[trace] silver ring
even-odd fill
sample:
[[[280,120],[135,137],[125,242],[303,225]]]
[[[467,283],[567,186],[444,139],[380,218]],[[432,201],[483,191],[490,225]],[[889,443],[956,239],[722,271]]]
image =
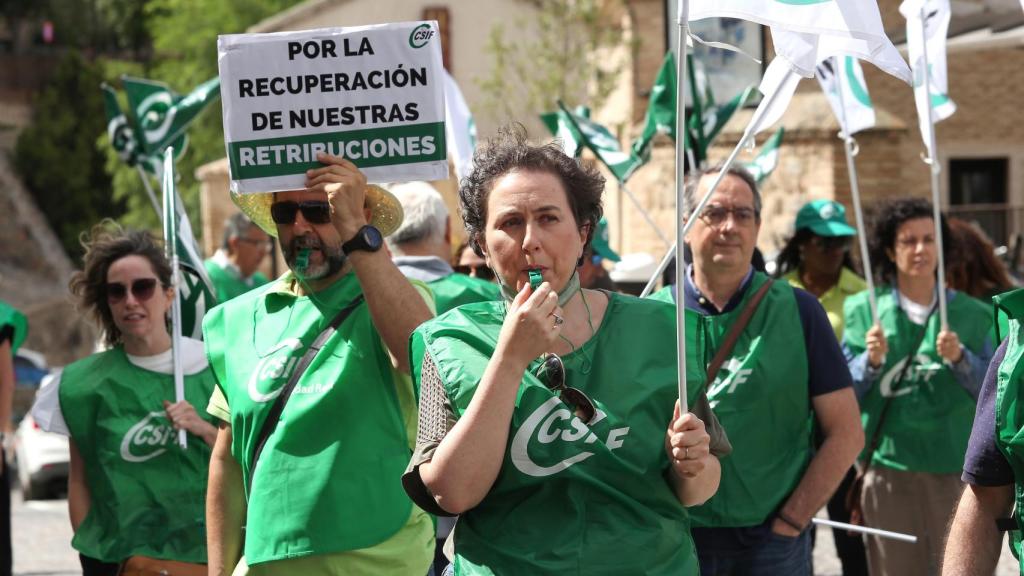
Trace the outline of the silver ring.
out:
[[[686,448],[684,448],[684,460],[689,459],[688,456],[688,447]]]
[[[564,318],[556,314],[551,314],[554,318],[554,326],[560,326],[565,323],[564,322]]]

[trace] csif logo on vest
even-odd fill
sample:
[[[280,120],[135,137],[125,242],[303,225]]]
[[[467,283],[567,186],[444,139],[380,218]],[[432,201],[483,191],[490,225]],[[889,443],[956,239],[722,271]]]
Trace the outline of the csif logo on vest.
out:
[[[732,356],[723,366],[711,387],[709,387],[707,394],[709,399],[709,403],[712,408],[715,408],[719,402],[718,397],[722,394],[733,394],[739,385],[748,382],[753,371],[753,368],[743,368],[745,361]]]
[[[919,384],[923,383],[927,384],[936,373],[941,369],[941,365],[925,354],[919,354],[914,359],[914,364],[907,371],[907,375],[897,389],[893,390],[894,381],[902,370],[908,359],[904,358],[894,364],[883,376],[880,381],[879,388],[880,396],[888,398],[893,398],[909,394],[916,390]]]
[[[292,355],[293,352],[302,348],[302,342],[296,338],[290,338],[281,342],[267,353],[255,366],[250,376],[247,387],[248,393],[251,400],[257,403],[263,403],[273,400],[280,394],[282,386],[278,385],[271,392],[262,392],[260,384],[264,382],[273,383],[278,380],[286,381],[294,369],[300,358]]]
[[[121,456],[125,461],[137,463],[144,462],[158,456],[167,450],[166,446],[174,440],[175,432],[164,411],[149,412],[145,417],[130,428],[121,442],[120,451]]]
[[[558,440],[568,443],[573,443],[582,439],[585,444],[592,444],[599,439],[582,421],[568,410],[558,397],[551,397],[526,418],[514,437],[510,450],[510,457],[517,470],[526,475],[536,477],[547,477],[562,471],[593,456],[594,452],[582,451],[551,466],[546,466],[536,463],[529,455],[528,446],[534,437],[542,445],[549,445]],[[610,451],[622,446],[630,427],[611,429],[604,443]],[[607,417],[603,411],[598,410],[591,424],[595,424]],[[565,429],[564,423],[569,423],[572,429]]]

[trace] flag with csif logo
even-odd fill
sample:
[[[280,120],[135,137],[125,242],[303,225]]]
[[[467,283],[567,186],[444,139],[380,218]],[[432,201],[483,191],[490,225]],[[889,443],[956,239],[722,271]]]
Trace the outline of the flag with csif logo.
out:
[[[857,59],[849,56],[838,56],[824,60],[818,66],[815,75],[819,82],[840,125],[843,134],[851,135],[874,126],[876,121],[875,112],[864,78],[862,67]]]
[[[934,157],[934,152],[931,148],[933,125],[951,116],[956,110],[956,104],[948,97],[948,87],[946,61],[946,38],[951,17],[949,0],[905,0],[898,8],[907,21],[907,48],[914,76],[914,92],[920,131],[924,142],[929,151],[929,157]]]
[[[689,0],[689,20],[698,20],[715,17],[741,19],[756,22],[771,28],[776,53],[787,61],[794,71],[804,77],[812,77],[816,66],[823,59],[837,55],[848,55],[872,62],[880,69],[911,84],[910,70],[885,33],[876,0]]]

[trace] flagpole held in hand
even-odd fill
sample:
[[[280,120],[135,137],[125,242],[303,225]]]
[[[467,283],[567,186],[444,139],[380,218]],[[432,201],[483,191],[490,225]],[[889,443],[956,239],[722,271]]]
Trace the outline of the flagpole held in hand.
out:
[[[932,104],[931,79],[930,69],[928,61],[927,40],[926,34],[922,31],[921,35],[923,64],[923,81],[927,96],[928,121],[930,126],[929,135],[929,150],[930,156],[923,161],[930,166],[933,213],[938,266],[937,273],[937,288],[941,330],[948,330],[947,307],[945,285],[945,270],[943,242],[941,221],[940,188],[940,179],[941,167],[938,155],[935,128],[935,121],[934,108]],[[920,11],[920,21],[925,27],[926,19],[924,4]]]
[[[680,232],[679,225],[686,213],[684,203],[685,167],[684,160],[686,153],[685,141],[686,119],[685,102],[687,74],[687,51],[689,0],[677,0],[678,5],[677,20],[678,27],[677,44],[678,55],[677,62],[676,119],[675,189],[676,201],[675,222],[677,231],[676,242],[673,248],[677,264],[675,274],[677,287],[681,290],[685,273],[683,254],[683,243],[678,240],[684,237],[690,223]],[[677,300],[676,312],[677,360],[679,395],[679,414],[684,415],[688,412],[686,372],[686,339],[685,302]],[[664,268],[654,275],[660,276]]]
[[[174,208],[175,197],[173,147],[169,147],[164,151],[162,192],[163,196],[163,227],[165,247],[171,266],[171,281],[174,291],[171,312],[172,362],[176,402],[184,401],[184,378],[181,354],[182,348],[182,325],[180,291],[181,287],[179,260],[177,248],[176,212]],[[185,429],[178,429],[178,442],[182,449],[187,449],[187,437]]]
[[[854,137],[849,133],[849,124],[847,120],[844,98],[844,91],[841,71],[840,76],[837,80],[836,87],[841,115],[841,137],[844,141],[844,147],[851,189],[851,194],[858,234],[858,240],[864,269],[864,273],[868,288],[869,303],[873,325],[880,325],[878,316],[874,282],[867,241],[866,231],[860,197],[856,168],[854,158],[856,154]]]

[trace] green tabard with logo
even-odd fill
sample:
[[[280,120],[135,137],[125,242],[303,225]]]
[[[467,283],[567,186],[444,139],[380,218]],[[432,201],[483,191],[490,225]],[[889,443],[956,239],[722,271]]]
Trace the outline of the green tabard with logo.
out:
[[[887,398],[891,402],[871,464],[897,470],[941,474],[952,474],[961,472],[977,402],[958,383],[952,371],[937,353],[935,344],[940,328],[939,313],[933,312],[924,327],[913,323],[901,308],[893,287],[881,286],[876,288],[878,315],[887,340],[888,352],[878,380],[861,400],[862,422],[868,442],[875,432],[876,423]],[[951,330],[957,334],[963,346],[976,353],[981,353],[992,331],[992,316],[984,304],[962,293],[950,291],[951,296],[947,300],[947,315]],[[872,324],[868,291],[847,298],[844,308],[846,326],[844,339],[849,351],[858,356],[865,351],[865,337]],[[923,328],[926,332],[903,382],[892,388]]]
[[[1024,558],[1021,553],[1021,544],[1024,525],[1022,511],[1024,507],[1024,402],[1021,397],[1021,389],[1024,383],[1024,305],[1024,288],[992,298],[996,305],[1009,319],[1009,329],[1005,336],[1007,340],[1006,352],[997,374],[997,391],[995,409],[995,443],[1010,465],[1015,479],[1014,490],[1015,511],[1013,515],[1018,528],[1009,532],[1009,546],[1018,561],[1020,571],[1024,575]]]
[[[163,406],[163,401],[176,401],[173,375],[148,371],[132,364],[120,346],[75,362],[63,370],[58,394],[62,412],[76,446],[84,462],[91,503],[88,514],[74,535],[72,546],[84,555],[107,562],[120,562],[133,554],[196,563],[206,563],[205,501],[210,447],[199,437],[188,435],[188,450],[182,450]],[[215,385],[209,368],[185,377],[185,399],[194,406],[204,407]]]
[[[733,453],[722,459],[722,478],[718,492],[704,505],[690,509],[694,527],[743,527],[760,525],[777,509],[797,486],[810,460],[812,414],[810,410],[807,357],[800,317],[793,288],[785,282],[776,281],[768,291],[708,390],[711,406],[732,442]],[[755,272],[742,300],[734,310],[718,315],[701,317],[703,333],[706,342],[704,362],[709,363],[731,327],[751,298],[768,279],[763,273]]]
[[[267,283],[269,279],[257,270],[248,280],[243,280],[236,269],[226,269],[211,259],[207,259],[203,263],[214,289],[218,304],[222,303],[263,285]]]
[[[232,454],[241,465],[245,484],[250,485],[244,554],[250,565],[281,559],[361,549],[378,544],[398,532],[409,519],[412,504],[401,486],[401,476],[411,455],[388,354],[372,322],[367,304],[363,303],[354,310],[322,348],[298,382],[273,434],[269,437],[255,471],[251,468],[254,443],[277,395],[308,347],[336,314],[362,292],[355,274],[351,272],[324,291],[302,298],[278,289],[290,276],[214,308],[204,319],[204,336],[210,363],[231,410]]]
[[[460,516],[454,532],[457,575],[564,574],[697,575],[698,567],[686,510],[677,500],[666,476],[669,463],[665,450],[665,435],[678,393],[674,311],[671,306],[612,293],[606,314],[597,334],[575,352],[564,357],[568,385],[580,389],[592,399],[601,412],[588,428],[535,375],[540,360],[532,363],[520,386],[510,427],[508,448],[497,480],[481,503]],[[457,418],[465,412],[496,346],[505,313],[504,301],[464,305],[422,325],[413,335],[411,345],[413,368],[418,369],[428,350],[436,365]],[[693,403],[704,387],[699,342],[686,351],[695,357],[688,365],[689,400]]]
[[[453,273],[439,279],[426,283],[434,295],[438,314],[445,312],[461,305],[476,302],[501,300],[500,291],[496,284],[461,274]]]

